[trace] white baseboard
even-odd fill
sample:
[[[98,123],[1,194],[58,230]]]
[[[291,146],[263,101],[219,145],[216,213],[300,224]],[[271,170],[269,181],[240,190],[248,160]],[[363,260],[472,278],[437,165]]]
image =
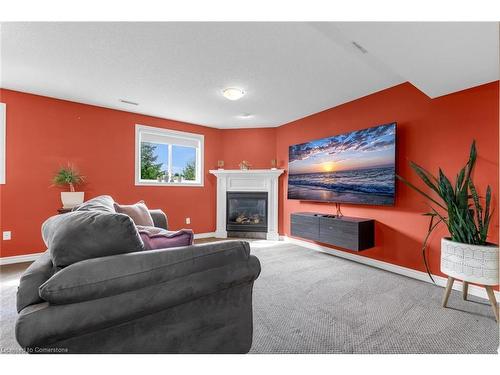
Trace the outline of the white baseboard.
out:
[[[35,260],[41,255],[44,253],[42,252],[38,253],[37,253],[22,255],[6,257],[0,257],[0,265],[5,265],[19,263],[27,262],[31,262]]]
[[[194,239],[200,239],[216,237],[215,232],[208,232],[206,233],[198,233],[194,234]]]
[[[378,260],[362,256],[352,253],[346,252],[298,239],[285,236],[280,236],[281,239],[310,249],[330,254],[336,256],[374,267],[422,281],[432,283],[427,273]],[[470,294],[487,300],[488,298],[485,288],[470,284],[468,292]],[[447,278],[432,274],[437,286],[444,287],[446,286]],[[456,281],[453,286],[454,290],[462,291],[463,285],[461,281]],[[498,301],[500,297],[500,293],[495,290],[495,295]]]

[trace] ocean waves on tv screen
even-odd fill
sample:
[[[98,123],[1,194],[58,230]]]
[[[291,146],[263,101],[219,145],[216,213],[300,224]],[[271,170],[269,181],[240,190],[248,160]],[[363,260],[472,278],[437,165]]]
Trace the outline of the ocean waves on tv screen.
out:
[[[321,189],[341,193],[349,193],[372,194],[387,196],[394,196],[395,190],[394,180],[395,178],[395,171],[394,167],[382,167],[378,168],[330,172],[324,172],[301,174],[293,174],[289,175],[289,185],[301,186],[313,189]]]

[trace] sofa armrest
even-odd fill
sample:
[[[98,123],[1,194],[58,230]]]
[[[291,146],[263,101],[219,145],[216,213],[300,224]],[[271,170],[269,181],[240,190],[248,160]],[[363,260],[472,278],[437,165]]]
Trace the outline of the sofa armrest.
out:
[[[39,295],[38,290],[39,286],[48,280],[55,272],[51,257],[48,250],[47,250],[30,265],[22,275],[17,292],[17,312],[19,312],[27,306],[43,302]]]
[[[39,287],[40,297],[51,304],[68,304],[98,299],[132,291],[150,286],[169,282],[176,279],[186,278],[186,282],[202,283],[206,284],[207,290],[216,288],[223,288],[236,283],[250,282],[256,279],[260,272],[260,265],[256,257],[250,256],[249,243],[241,241],[229,241],[224,242],[123,254],[86,260],[73,264],[58,272]],[[211,270],[219,270],[208,276],[192,277],[193,274],[207,274]]]
[[[160,228],[167,230],[168,230],[168,219],[166,214],[160,209],[152,209],[154,210],[149,210],[151,216],[155,227]]]

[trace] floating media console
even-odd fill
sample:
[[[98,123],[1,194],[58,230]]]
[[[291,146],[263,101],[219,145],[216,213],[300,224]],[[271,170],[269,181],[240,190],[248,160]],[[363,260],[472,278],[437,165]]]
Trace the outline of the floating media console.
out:
[[[342,217],[317,213],[293,213],[291,216],[291,235],[332,245],[351,250],[358,251],[368,249],[374,246],[374,220],[368,219],[342,216]]]

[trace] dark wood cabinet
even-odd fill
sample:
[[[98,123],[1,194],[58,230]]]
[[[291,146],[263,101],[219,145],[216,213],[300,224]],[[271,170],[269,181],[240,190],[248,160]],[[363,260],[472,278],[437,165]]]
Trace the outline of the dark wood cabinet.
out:
[[[313,240],[355,251],[365,250],[374,246],[374,220],[361,218],[349,217],[339,217],[317,213],[293,213],[291,216],[291,235],[297,237]]]
[[[319,241],[320,236],[319,227],[319,217],[305,214],[291,214],[291,233],[293,236],[306,238]]]

